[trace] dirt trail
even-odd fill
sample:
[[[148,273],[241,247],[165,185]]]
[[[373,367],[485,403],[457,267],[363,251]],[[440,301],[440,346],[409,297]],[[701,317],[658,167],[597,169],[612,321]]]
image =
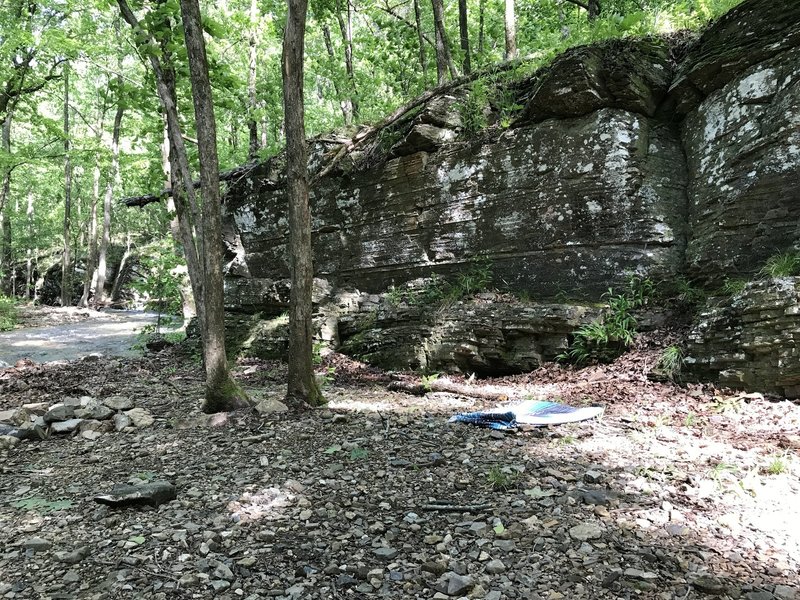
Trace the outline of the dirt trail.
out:
[[[81,358],[93,354],[101,354],[107,356],[131,356],[137,353],[131,347],[136,341],[136,335],[144,326],[156,322],[157,314],[138,311],[124,311],[114,310],[96,311],[72,309],[52,311],[51,319],[39,320],[38,325],[54,321],[60,324],[48,326],[26,327],[12,331],[0,333],[0,367],[12,365],[21,358],[28,358],[38,363]]]

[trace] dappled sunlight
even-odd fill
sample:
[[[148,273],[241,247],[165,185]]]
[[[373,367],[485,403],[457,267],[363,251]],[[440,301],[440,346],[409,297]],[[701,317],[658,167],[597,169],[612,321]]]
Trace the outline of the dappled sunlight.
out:
[[[281,487],[274,487],[262,488],[255,491],[246,491],[237,499],[230,502],[227,506],[232,522],[247,523],[263,520],[275,520],[291,517],[287,513],[288,509],[298,504],[301,498],[297,493],[304,488],[298,482],[288,481]]]

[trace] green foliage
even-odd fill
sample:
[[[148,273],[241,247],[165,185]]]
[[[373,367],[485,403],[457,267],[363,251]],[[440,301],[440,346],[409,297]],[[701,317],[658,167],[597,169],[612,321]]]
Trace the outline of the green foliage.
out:
[[[759,272],[763,277],[776,278],[792,276],[800,274],[800,255],[796,252],[785,252],[773,256],[768,259],[765,264]]]
[[[49,500],[43,497],[33,496],[11,502],[10,506],[21,510],[32,511],[44,514],[45,513],[54,512],[71,508],[74,503],[70,500]]]
[[[185,264],[175,251],[170,239],[163,239],[152,243],[142,249],[140,261],[141,267],[140,276],[131,283],[132,287],[142,295],[146,308],[157,312],[176,315],[182,313],[182,299],[181,292],[182,270]]]
[[[438,379],[440,375],[439,373],[431,373],[433,374],[426,375],[421,377],[421,383],[423,387],[426,392],[430,392],[432,388],[432,383]]]
[[[369,454],[368,450],[360,447],[356,447],[351,449],[349,460],[353,461],[362,460],[367,458]]]
[[[688,308],[692,309],[705,302],[707,298],[707,294],[704,289],[694,284],[686,278],[679,278],[676,283],[676,293],[675,297],[678,303]]]
[[[15,299],[0,295],[0,331],[7,331],[15,328],[17,321],[17,305]]]
[[[503,491],[517,487],[518,483],[519,483],[520,473],[507,467],[493,466],[488,472],[486,476],[488,482],[491,488],[499,491]]]
[[[674,381],[678,379],[684,362],[684,357],[682,349],[678,346],[673,345],[664,350],[654,368],[654,371],[670,380]]]
[[[466,91],[466,96],[455,105],[457,109],[461,120],[463,131],[469,135],[474,135],[485,129],[488,124],[487,115],[489,108],[489,87],[486,81],[482,79],[478,79],[472,83]]]
[[[725,296],[732,296],[742,292],[745,288],[748,282],[746,279],[741,279],[725,278],[722,286],[720,290],[720,293]]]
[[[569,348],[556,359],[578,365],[593,361],[606,362],[613,359],[633,343],[636,330],[636,321],[631,311],[646,305],[655,289],[651,280],[632,277],[625,292],[616,295],[611,287],[601,297],[605,302],[605,312],[602,318],[581,326],[573,335],[573,340]]]
[[[769,475],[779,475],[789,472],[789,463],[785,454],[783,455],[773,456],[764,469],[764,472]]]
[[[312,364],[316,366],[321,365],[323,359],[322,356],[322,351],[326,346],[325,342],[321,341],[317,341],[312,343]]]

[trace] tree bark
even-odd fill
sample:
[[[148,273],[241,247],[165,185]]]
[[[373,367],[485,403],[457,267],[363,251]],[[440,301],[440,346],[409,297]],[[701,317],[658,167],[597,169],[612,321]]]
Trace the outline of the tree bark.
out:
[[[479,0],[479,22],[478,45],[478,50],[477,50],[480,55],[483,55],[484,51],[485,23],[485,0]]]
[[[351,117],[349,125],[358,120],[359,116],[359,104],[357,98],[357,90],[355,81],[353,61],[352,20],[352,7],[351,0],[345,0],[346,4],[346,9],[345,16],[342,15],[342,11],[337,0],[337,7],[336,14],[344,47],[345,63],[345,67],[349,90],[349,96],[347,100],[350,110]]]
[[[108,248],[110,244],[112,201],[114,189],[120,179],[119,148],[119,143],[122,119],[124,114],[124,105],[119,98],[113,125],[111,144],[111,167],[107,177],[106,187],[103,202],[103,220],[98,253],[97,273],[94,290],[94,306],[102,305],[106,298],[105,287],[107,276],[107,260]]]
[[[225,345],[223,283],[223,245],[221,233],[221,209],[219,184],[219,164],[217,151],[216,126],[207,58],[198,0],[181,0],[180,4],[188,58],[197,133],[202,201],[202,219],[204,290],[205,333],[203,346],[206,378],[204,412],[209,413],[223,412],[248,407],[247,398],[242,389],[232,379],[227,360]]]
[[[257,24],[259,19],[258,0],[251,0],[249,18],[250,22],[248,68],[248,118],[249,146],[248,155],[251,160],[255,159],[258,153],[259,147],[258,125],[257,118],[257,94],[256,90],[257,76],[257,44],[258,40],[257,31]]]
[[[505,53],[504,57],[506,61],[516,59],[518,54],[516,35],[515,0],[505,0],[504,22],[505,28]]]
[[[471,63],[468,24],[467,0],[459,0],[459,18],[460,44],[462,52],[463,66],[463,74],[469,74],[471,71]]]
[[[70,150],[69,136],[70,132],[69,117],[69,65],[65,62],[64,71],[64,99],[63,122],[65,161],[64,174],[64,198],[63,245],[61,291],[61,306],[71,306],[72,296],[71,291],[72,281],[70,247],[71,215],[72,167],[69,154]]]
[[[9,197],[12,173],[12,168],[10,165],[3,168],[2,181],[0,185],[0,275],[8,279],[0,283],[0,289],[11,290],[13,278],[13,261],[11,244],[12,240]],[[11,148],[10,138],[12,118],[12,111],[8,110],[3,121],[0,147],[5,154],[10,156]]]
[[[312,362],[312,296],[313,272],[311,238],[311,226],[304,117],[303,72],[304,43],[307,8],[307,0],[289,0],[286,27],[284,31],[282,65],[284,110],[287,147],[287,195],[289,207],[290,241],[289,245],[291,281],[287,401],[295,407],[304,403],[314,406],[322,403],[322,396],[314,377]]]
[[[601,12],[601,5],[600,0],[588,0],[588,20],[592,21],[596,20],[600,16]]]
[[[425,36],[422,29],[421,12],[419,4],[419,0],[413,0],[413,6],[415,17],[415,28],[418,36],[419,52],[419,58],[423,76],[423,82],[427,82],[427,62],[425,48]]]
[[[89,298],[93,282],[96,278],[96,270],[98,259],[98,221],[97,210],[99,201],[100,189],[101,170],[98,158],[95,158],[95,164],[93,170],[92,192],[90,200],[88,230],[88,241],[87,260],[84,281],[83,293],[79,301],[78,306],[85,307],[89,305]],[[102,132],[102,122],[100,126]]]
[[[446,80],[449,72],[451,78],[456,78],[456,74],[449,48],[449,44],[444,24],[444,19],[443,0],[431,0],[433,9],[434,16],[437,68],[437,83],[441,84]]]
[[[340,108],[342,112],[345,126],[352,124],[352,106],[343,98],[338,79],[335,74],[332,78],[332,82],[336,96],[339,101]],[[330,28],[324,22],[322,26],[323,32],[323,37],[328,55],[332,64],[335,64],[336,58],[331,38]]]

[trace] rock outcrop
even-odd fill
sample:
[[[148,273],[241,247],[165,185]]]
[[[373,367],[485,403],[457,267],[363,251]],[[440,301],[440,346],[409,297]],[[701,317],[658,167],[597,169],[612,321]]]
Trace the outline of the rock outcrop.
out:
[[[715,286],[727,278],[752,277],[771,255],[797,246],[800,237],[800,3],[747,0],[710,26],[695,41],[651,39],[615,41],[568,51],[547,68],[505,90],[522,109],[513,115],[504,106],[487,107],[489,122],[504,123],[477,137],[468,133],[468,89],[438,97],[377,137],[377,142],[316,183],[312,197],[318,321],[324,339],[351,352],[387,365],[498,373],[532,369],[564,347],[570,331],[596,317],[597,310],[578,310],[582,302],[596,302],[609,287],[620,288],[634,275],[667,282],[685,277],[700,285]],[[230,309],[273,317],[285,310],[288,297],[287,220],[280,158],[260,165],[228,190],[225,206],[229,266],[225,297]],[[477,256],[491,264],[492,286],[535,301],[510,308],[497,303],[463,305],[451,313],[409,306],[372,313],[381,302],[368,299],[418,280],[457,279],[466,273]],[[724,339],[724,320],[708,316],[690,351],[699,372],[716,380],[765,388],[773,357],[757,353],[747,359],[759,362],[729,382],[721,372],[740,368],[704,369],[721,349],[700,340]],[[314,142],[310,168],[316,173],[339,146],[329,140]],[[793,365],[786,372],[797,370],[798,356],[780,355]],[[793,389],[788,379],[779,389]]]

